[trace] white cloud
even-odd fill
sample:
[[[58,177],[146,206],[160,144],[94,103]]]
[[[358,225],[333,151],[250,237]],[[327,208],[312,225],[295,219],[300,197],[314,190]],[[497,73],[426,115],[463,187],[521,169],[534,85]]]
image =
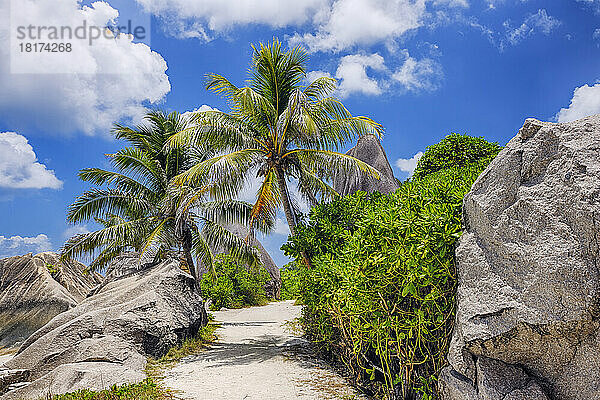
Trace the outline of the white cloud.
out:
[[[330,0],[295,0],[291,1],[271,0],[229,0],[225,1],[205,0],[136,0],[148,11],[160,17],[164,18],[167,31],[181,37],[194,37],[206,41],[211,40],[212,35],[226,31],[238,25],[261,24],[276,28],[294,25],[301,25],[312,20],[326,8]]]
[[[30,252],[35,253],[39,253],[49,251],[52,249],[52,245],[48,237],[44,234],[40,234],[35,237],[28,237],[14,236],[9,238],[0,235],[0,258],[3,258],[26,254]]]
[[[583,3],[590,6],[595,6],[597,12],[600,12],[600,0],[575,0],[578,2]]]
[[[368,95],[379,95],[383,92],[380,84],[377,80],[368,76],[367,71],[369,69],[374,71],[383,72],[388,71],[383,58],[380,54],[364,55],[349,55],[342,58],[336,73],[336,76],[340,81],[338,90],[343,98],[353,93],[360,93]]]
[[[598,83],[593,86],[586,85],[576,88],[570,104],[568,108],[563,108],[557,113],[556,118],[559,122],[569,122],[589,116],[597,114],[600,114],[600,83]]]
[[[10,34],[5,30],[0,30],[0,117],[20,130],[37,128],[47,133],[62,133],[83,132],[87,134],[106,133],[116,120],[138,120],[146,110],[145,104],[159,104],[170,90],[170,83],[166,74],[167,64],[160,54],[152,51],[146,44],[133,42],[131,37],[122,34],[118,40],[98,40],[90,47],[87,42],[73,39],[73,49],[72,53],[52,54],[33,53],[19,57],[9,57],[8,35],[16,35],[16,30]],[[11,13],[2,13],[0,21],[4,27],[12,26],[6,20],[9,14],[12,25],[63,26],[78,27],[85,23],[89,26],[103,26],[118,17],[118,11],[105,2],[95,2],[89,7],[84,7],[76,0],[21,0],[18,7],[12,7]],[[10,73],[9,59],[13,62],[13,72],[50,72],[30,74]],[[0,0],[3,9],[7,9],[8,0]]]
[[[306,79],[307,83],[311,83],[320,78],[325,77],[332,78],[332,75],[328,72],[322,71],[316,70],[318,71],[311,71],[307,73]]]
[[[282,218],[277,218],[275,225],[275,227],[273,233],[278,235],[289,236],[290,234],[290,230],[287,221],[286,221]]]
[[[419,160],[421,159],[424,154],[423,152],[419,151],[412,157],[408,159],[399,159],[396,161],[396,165],[400,170],[409,174],[409,176],[412,176]]]
[[[424,90],[428,91],[432,91],[438,88],[443,77],[442,67],[434,60],[430,58],[425,58],[418,60],[410,56],[409,52],[404,50],[406,58],[402,66],[392,75],[393,79],[400,83],[406,90],[416,92]]]
[[[190,111],[188,111],[182,114],[183,117],[186,118],[190,117],[196,113],[200,112],[213,111],[220,111],[219,109],[211,107],[211,106],[205,104],[199,107],[194,110]]]
[[[32,147],[28,142],[27,138],[14,132],[4,132],[0,134],[0,188],[21,189],[41,189],[45,188],[56,189],[60,189],[63,184],[55,175],[54,171],[50,170],[43,164],[37,162],[37,157]]]
[[[341,97],[347,97],[353,94],[359,94],[375,96],[392,91],[408,91],[415,92],[436,90],[440,85],[444,75],[442,68],[439,63],[431,58],[416,59],[409,54],[408,50],[404,49],[395,51],[404,57],[403,62],[394,70],[388,67],[384,58],[379,53],[369,55],[361,54],[347,55],[342,58],[336,72],[335,76],[339,81],[338,92]],[[314,71],[308,74],[309,82],[321,76],[332,76],[328,72]]]
[[[63,236],[66,240],[67,239],[71,238],[77,235],[90,233],[91,232],[89,228],[86,224],[82,225],[79,225],[71,226],[64,231]]]
[[[426,10],[426,0],[336,0],[328,9],[324,9],[320,15],[319,21],[316,33],[297,34],[291,38],[290,44],[305,44],[312,51],[339,51],[359,45],[371,45],[376,43],[401,37],[404,33],[422,26]],[[447,0],[442,3],[449,3]]]
[[[446,6],[460,8],[468,8],[470,3],[466,0],[435,0],[433,4],[437,6]]]
[[[520,26],[515,28],[511,26],[510,21],[505,21],[504,25],[506,32],[504,39],[500,42],[500,48],[503,49],[507,44],[516,45],[526,38],[536,33],[540,32],[543,34],[548,35],[556,28],[561,25],[561,21],[554,17],[549,15],[545,9],[539,9],[537,12],[526,17]]]
[[[599,29],[595,29],[594,33],[593,34],[593,39],[596,40],[600,40],[600,27]]]

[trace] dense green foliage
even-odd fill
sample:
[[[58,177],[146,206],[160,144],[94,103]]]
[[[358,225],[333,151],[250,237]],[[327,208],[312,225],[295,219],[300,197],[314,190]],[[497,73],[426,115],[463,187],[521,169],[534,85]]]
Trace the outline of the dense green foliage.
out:
[[[371,176],[378,176],[378,172],[366,163],[338,151],[356,137],[367,134],[381,135],[383,127],[365,116],[353,116],[335,96],[337,85],[336,79],[321,77],[306,85],[308,53],[300,47],[289,50],[284,49],[280,41],[274,38],[273,42],[254,47],[246,86],[238,86],[220,74],[208,74],[207,89],[224,97],[232,107],[230,112],[213,111],[201,112],[195,115],[195,127],[180,132],[172,138],[171,145],[178,146],[204,147],[216,151],[216,156],[196,164],[180,176],[180,181],[198,184],[207,181],[218,181],[228,194],[244,187],[245,183],[258,177],[261,183],[256,195],[250,228],[254,228],[254,221],[266,216],[271,220],[282,207],[293,235],[296,223],[298,208],[289,192],[289,181],[294,181],[301,196],[311,204],[336,197],[336,193],[327,182],[340,172],[356,174],[361,172]]]
[[[423,156],[419,161],[413,175],[413,179],[418,179],[437,171],[444,169],[455,167],[463,167],[481,160],[487,160],[488,163],[498,154],[502,147],[495,143],[491,143],[480,137],[471,137],[471,136],[452,133],[438,143],[429,147]]]
[[[240,239],[225,229],[228,224],[235,223],[248,224],[253,206],[244,202],[231,199],[214,200],[211,191],[216,186],[174,184],[174,178],[196,163],[204,161],[216,155],[214,150],[179,146],[165,149],[166,142],[176,133],[189,127],[191,123],[189,119],[175,112],[169,114],[159,111],[151,111],[145,117],[145,123],[135,127],[116,125],[113,133],[116,139],[125,140],[128,146],[114,154],[106,155],[114,170],[91,168],[81,170],[78,178],[95,186],[81,194],[69,208],[67,220],[71,223],[86,223],[94,220],[102,226],[95,231],[74,236],[67,241],[61,251],[62,258],[76,258],[82,256],[95,256],[89,270],[101,270],[120,254],[131,251],[139,252],[144,263],[164,259],[176,254],[180,255],[182,266],[195,276],[195,262],[201,264],[212,271],[213,256],[211,248],[224,248],[234,252],[239,258],[249,262],[256,261],[256,254]],[[273,222],[262,219],[255,222],[256,228],[264,232],[272,228]]]
[[[455,310],[456,278],[454,260],[454,246],[461,232],[461,206],[463,197],[489,161],[484,160],[466,167],[442,170],[405,183],[396,193],[390,195],[358,193],[314,208],[307,223],[299,226],[295,237],[291,237],[283,249],[298,260],[302,252],[309,253],[314,267],[300,269],[300,299],[304,305],[302,324],[306,333],[324,353],[341,361],[380,398],[411,399],[434,399],[436,374],[443,365],[449,342]]]
[[[218,310],[222,308],[239,308],[247,306],[265,305],[268,300],[266,296],[264,287],[271,279],[265,269],[259,266],[255,266],[249,267],[238,262],[231,255],[221,255],[216,257],[214,264],[216,275],[216,279],[208,275],[204,275],[201,284],[202,293],[208,298],[212,300],[211,309]]]
[[[120,386],[114,386],[107,390],[99,391],[82,390],[68,394],[53,396],[50,400],[168,400],[175,399],[174,396],[151,379],[149,379],[137,384],[131,384]]]
[[[299,298],[301,289],[300,284],[300,272],[298,264],[296,262],[292,262],[281,269],[281,278],[282,282],[281,289],[281,300],[296,300]]]

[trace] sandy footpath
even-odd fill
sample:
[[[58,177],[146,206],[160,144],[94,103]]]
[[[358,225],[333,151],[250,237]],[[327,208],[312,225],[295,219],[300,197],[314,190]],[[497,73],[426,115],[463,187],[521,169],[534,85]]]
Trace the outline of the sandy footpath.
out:
[[[283,400],[302,399],[306,400],[363,399],[344,379],[330,369],[327,364],[315,358],[307,342],[298,336],[288,322],[291,322],[300,315],[300,307],[294,306],[292,302],[280,302],[261,307],[214,312],[217,322],[222,326],[216,332],[219,339],[207,350],[196,356],[186,358],[174,368],[166,373],[165,380],[166,385],[180,392],[180,397],[192,400]]]

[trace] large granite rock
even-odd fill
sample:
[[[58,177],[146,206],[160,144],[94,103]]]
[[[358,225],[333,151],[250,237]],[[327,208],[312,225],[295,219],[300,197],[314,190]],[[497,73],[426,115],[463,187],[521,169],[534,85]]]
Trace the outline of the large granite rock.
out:
[[[76,261],[60,261],[58,255],[54,253],[47,252],[36,255],[29,254],[0,260],[0,347],[10,347],[25,340],[34,332],[43,326],[55,316],[74,307],[86,297],[92,288],[100,283],[101,276],[94,273],[88,273],[84,265]]]
[[[531,399],[576,400],[600,400],[600,115],[565,124],[553,124],[529,120],[479,178],[464,201],[464,232],[456,252],[459,281],[457,319],[449,356],[450,366],[440,375],[440,390],[445,400]]]
[[[23,388],[10,391],[0,398],[4,400],[38,399],[49,393],[58,394],[85,388],[100,390],[115,384],[138,382],[145,378],[144,370],[147,357],[160,357],[185,338],[195,335],[200,327],[208,321],[196,282],[191,276],[180,269],[178,261],[172,260],[135,272],[131,272],[119,278],[113,278],[94,295],[86,299],[74,308],[56,316],[46,325],[31,336],[21,347],[16,357],[5,364],[10,370],[29,370],[31,384]],[[126,256],[115,262],[128,263]]]
[[[374,135],[366,135],[359,138],[355,147],[349,150],[346,154],[356,158],[368,164],[378,170],[381,174],[380,179],[375,179],[364,174],[348,176],[340,174],[334,180],[334,190],[341,195],[347,195],[352,194],[358,191],[364,191],[368,193],[379,192],[386,194],[394,192],[399,188],[399,181],[394,177],[393,172],[384,149],[379,138]]]

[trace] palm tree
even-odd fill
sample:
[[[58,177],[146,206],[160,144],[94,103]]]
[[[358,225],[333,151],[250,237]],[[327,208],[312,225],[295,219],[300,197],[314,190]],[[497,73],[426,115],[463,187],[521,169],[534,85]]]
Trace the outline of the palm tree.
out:
[[[160,111],[152,111],[145,116],[146,124],[133,128],[116,124],[113,132],[117,139],[124,139],[130,146],[107,156],[116,171],[109,171],[97,168],[84,169],[78,174],[81,180],[103,188],[94,188],[85,192],[68,208],[68,222],[79,223],[95,220],[102,226],[100,230],[71,237],[60,251],[65,259],[88,255],[96,256],[90,266],[90,270],[98,270],[104,267],[117,256],[128,251],[137,251],[145,262],[160,260],[173,253],[180,254],[182,268],[188,270],[194,277],[198,277],[193,255],[203,267],[212,271],[213,259],[211,248],[219,247],[229,250],[242,261],[252,263],[256,262],[256,253],[241,240],[221,226],[233,223],[248,223],[251,217],[252,205],[236,200],[208,201],[208,193],[215,188],[211,186],[172,185],[172,180],[192,165],[203,162],[215,156],[214,152],[201,148],[172,147],[166,152],[165,145],[172,135],[191,126],[189,120],[176,112],[167,115]],[[260,229],[267,231],[272,227],[273,222],[262,218],[259,223]]]
[[[274,219],[277,211],[283,208],[291,233],[295,234],[298,210],[290,194],[288,183],[294,180],[302,197],[311,204],[338,196],[329,183],[339,173],[357,177],[364,173],[379,179],[378,171],[362,161],[336,151],[356,137],[367,134],[382,135],[383,127],[367,117],[353,116],[333,94],[337,85],[334,79],[323,77],[305,86],[307,53],[299,47],[285,52],[280,42],[275,39],[272,43],[255,47],[247,87],[238,87],[222,76],[215,74],[208,75],[207,89],[225,97],[231,105],[231,113],[212,111],[197,113],[194,119],[195,125],[176,134],[168,144],[169,149],[184,145],[212,148],[218,155],[199,162],[174,180],[182,184],[204,184],[218,180],[220,190],[215,192],[231,195],[244,187],[254,173],[262,180],[251,215],[250,228],[254,230],[256,222],[265,218]]]

